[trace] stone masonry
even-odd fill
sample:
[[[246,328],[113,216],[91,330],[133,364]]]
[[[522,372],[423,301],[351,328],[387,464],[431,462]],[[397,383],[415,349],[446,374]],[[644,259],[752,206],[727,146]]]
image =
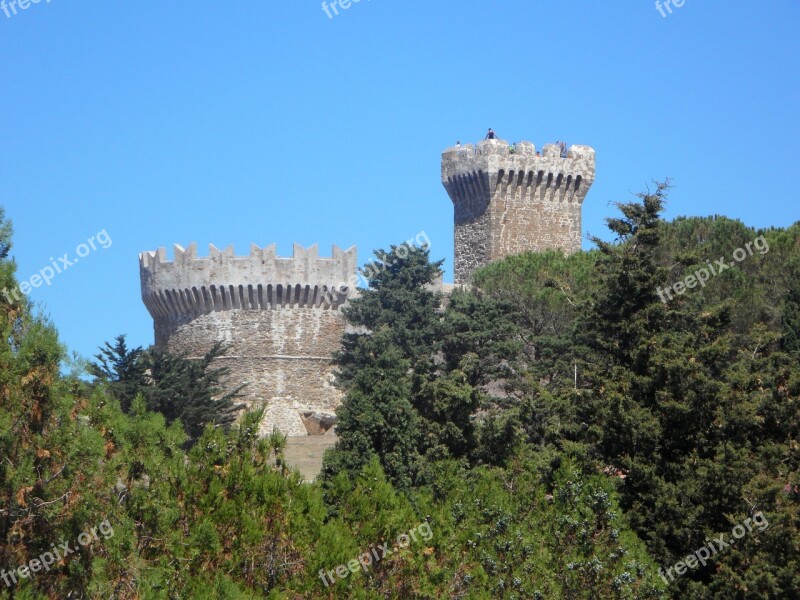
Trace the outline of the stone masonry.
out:
[[[197,258],[196,244],[184,249],[176,244],[173,261],[167,261],[165,249],[140,254],[140,272],[143,300],[154,321],[156,346],[199,358],[219,340],[229,348],[221,360],[230,370],[231,387],[246,383],[242,400],[250,406],[263,406],[267,409],[260,432],[268,435],[274,426],[291,437],[325,433],[332,425],[334,412],[341,400],[341,394],[333,385],[332,355],[339,349],[346,323],[340,310],[354,291],[351,284],[356,279],[357,259],[355,247],[345,251],[333,246],[332,258],[319,258],[316,244],[307,249],[295,244],[292,258],[277,257],[274,244],[263,249],[253,244],[249,257],[235,257],[231,246],[223,252],[211,245],[209,258]]]
[[[142,298],[154,321],[156,346],[199,358],[219,340],[227,346],[227,354],[219,360],[230,369],[230,387],[246,384],[242,399],[250,406],[263,406],[266,410],[260,433],[269,434],[274,426],[290,437],[331,434],[341,394],[333,384],[332,356],[338,349],[346,326],[341,309],[356,292],[357,256],[355,246],[344,252],[334,245],[331,258],[319,258],[316,244],[307,249],[295,244],[292,258],[277,257],[274,244],[263,249],[253,244],[249,257],[236,257],[231,246],[223,252],[211,245],[209,257],[199,258],[195,243],[185,249],[176,244],[173,261],[167,261],[165,248],[139,254]],[[468,284],[476,268],[515,253],[553,249],[575,252],[581,248],[581,205],[595,177],[595,152],[589,146],[571,146],[564,158],[558,145],[544,145],[540,156],[531,142],[521,142],[512,146],[500,140],[486,140],[478,144],[449,148],[442,154],[441,179],[454,205],[455,241],[455,284]],[[311,451],[295,438],[296,462],[318,471],[323,449],[331,444],[334,436],[328,435],[313,442]]]
[[[467,284],[477,268],[510,255],[530,251],[557,249],[570,253],[580,250],[582,203],[595,177],[595,151],[587,146],[574,145],[569,148],[566,158],[562,158],[560,148],[553,144],[545,145],[539,156],[531,142],[521,142],[512,146],[498,139],[490,139],[477,144],[449,148],[442,153],[441,180],[454,205],[455,241],[455,284]]]

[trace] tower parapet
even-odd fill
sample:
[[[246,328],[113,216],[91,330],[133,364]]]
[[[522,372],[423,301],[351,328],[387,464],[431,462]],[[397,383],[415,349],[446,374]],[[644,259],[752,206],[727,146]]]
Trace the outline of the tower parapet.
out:
[[[562,159],[560,146],[553,144],[545,145],[539,154],[533,144],[525,141],[512,145],[497,139],[490,139],[477,144],[449,148],[442,153],[441,180],[454,205],[455,243],[455,283],[468,283],[475,269],[506,256],[530,250],[561,249],[568,253],[580,250],[582,203],[595,178],[595,151],[588,146],[572,145]]]
[[[197,245],[193,243],[186,249],[176,244],[174,248],[174,261],[167,261],[165,248],[140,254],[140,268],[143,300],[153,318],[204,314],[215,311],[239,309],[250,310],[272,310],[289,307],[336,309],[345,302],[351,291],[347,283],[352,280],[357,267],[356,249],[342,250],[334,245],[331,258],[320,258],[316,244],[306,248],[295,244],[292,258],[277,257],[275,244],[262,248],[253,243],[249,257],[235,257],[232,245],[223,251],[210,244],[208,258],[197,258]]]
[[[295,244],[292,258],[278,257],[274,244],[263,248],[252,244],[249,256],[236,257],[232,246],[222,251],[211,245],[209,256],[200,258],[194,243],[187,248],[175,244],[174,261],[167,260],[165,248],[139,254],[141,284],[143,301],[154,320],[156,345],[195,357],[201,356],[217,342],[223,342],[229,349],[220,360],[228,367],[232,386],[247,384],[243,391],[245,403],[266,407],[262,432],[269,433],[275,425],[287,435],[306,435],[308,414],[332,414],[342,398],[333,384],[332,356],[339,348],[346,323],[340,310],[355,291],[349,284],[356,280],[357,258],[355,246],[344,251],[334,245],[331,258],[319,257],[317,244],[307,248]]]

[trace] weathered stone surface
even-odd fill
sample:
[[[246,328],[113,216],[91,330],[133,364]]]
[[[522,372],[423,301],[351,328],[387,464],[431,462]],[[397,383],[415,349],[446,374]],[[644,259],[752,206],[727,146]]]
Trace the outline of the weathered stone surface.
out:
[[[329,431],[326,435],[318,436],[292,437],[288,439],[284,452],[284,457],[286,465],[299,471],[307,482],[314,481],[321,471],[324,453],[328,449],[334,447],[337,440],[336,436]]]
[[[309,435],[324,435],[330,431],[338,420],[335,414],[311,412],[312,411],[305,411],[301,416],[304,425]]]
[[[276,257],[274,245],[263,249],[253,245],[250,257],[234,257],[232,247],[222,253],[212,246],[209,258],[198,258],[193,244],[187,249],[175,246],[175,261],[167,261],[165,250],[140,254],[140,270],[143,300],[154,319],[156,345],[194,357],[200,357],[217,342],[223,342],[229,350],[218,362],[230,369],[230,387],[246,384],[243,399],[248,406],[263,406],[266,410],[260,433],[267,435],[275,427],[288,436],[306,436],[309,432],[301,417],[305,413],[333,414],[341,399],[341,393],[333,385],[332,355],[338,350],[345,325],[341,309],[354,291],[346,283],[355,280],[357,259],[355,247],[344,252],[334,246],[332,258],[319,258],[316,245],[306,249],[295,245],[293,258]]]
[[[595,178],[595,152],[591,147],[575,145],[570,147],[566,158],[561,157],[560,147],[553,144],[544,146],[539,157],[530,142],[521,142],[511,147],[499,139],[481,141],[477,146],[468,145],[448,149],[442,154],[441,179],[454,205],[455,241],[455,284],[469,284],[472,273],[479,267],[513,254],[559,248],[569,253],[581,249],[581,213],[582,203]]]

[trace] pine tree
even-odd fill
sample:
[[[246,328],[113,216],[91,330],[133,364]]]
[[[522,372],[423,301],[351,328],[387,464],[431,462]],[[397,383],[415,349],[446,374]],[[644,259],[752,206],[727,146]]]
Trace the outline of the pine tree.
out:
[[[115,338],[113,345],[107,341],[96,356],[97,362],[89,364],[89,373],[96,378],[106,381],[112,394],[119,400],[124,411],[128,412],[135,396],[147,385],[146,376],[146,367],[143,358],[143,350],[140,346],[133,349],[128,348],[124,335],[120,335]]]
[[[245,405],[234,403],[244,385],[224,390],[228,369],[214,365],[215,360],[225,355],[225,350],[219,342],[200,359],[190,359],[184,355],[174,355],[165,350],[153,347],[144,352],[140,347],[128,350],[124,335],[119,335],[113,345],[107,342],[96,356],[97,362],[90,365],[90,373],[100,380],[108,382],[110,393],[119,400],[124,411],[129,412],[133,401],[139,395],[143,396],[147,409],[164,415],[168,424],[180,419],[191,440],[197,439],[207,424],[216,424],[227,428],[234,422],[238,413]]]
[[[370,286],[344,310],[347,321],[357,331],[344,334],[341,352],[335,357],[338,368],[337,383],[346,394],[338,413],[336,448],[326,454],[323,474],[328,481],[343,471],[357,474],[373,457],[378,456],[391,481],[401,489],[407,489],[415,483],[421,468],[425,447],[420,415],[412,402],[432,368],[432,360],[441,328],[438,313],[441,297],[429,288],[439,274],[441,263],[430,263],[428,249],[403,245],[375,251],[375,259],[363,269]]]
[[[145,355],[145,363],[150,381],[149,385],[142,389],[149,410],[163,413],[169,423],[179,419],[182,423],[191,439],[197,439],[207,424],[213,424],[228,428],[235,420],[237,414],[245,405],[233,403],[245,385],[224,389],[228,368],[215,366],[214,361],[224,355],[225,351],[221,343],[217,343],[199,359],[190,359],[183,355],[174,355],[164,350],[153,348]]]

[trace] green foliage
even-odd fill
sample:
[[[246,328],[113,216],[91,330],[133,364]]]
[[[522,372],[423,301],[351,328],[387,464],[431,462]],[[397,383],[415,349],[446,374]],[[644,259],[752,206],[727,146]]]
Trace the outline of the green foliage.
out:
[[[577,454],[586,473],[595,468],[621,477],[621,506],[657,561],[669,566],[701,546],[706,537],[727,533],[758,509],[774,515],[787,528],[779,533],[771,528],[747,541],[747,550],[722,554],[706,567],[691,571],[672,585],[679,597],[742,597],[745,589],[757,597],[787,597],[796,577],[797,555],[797,521],[798,377],[795,340],[799,245],[798,227],[758,232],[722,217],[681,219],[665,224],[659,217],[669,185],[659,183],[653,192],[640,195],[639,202],[618,205],[623,216],[608,221],[617,242],[596,241],[595,266],[574,296],[564,293],[561,304],[554,304],[542,265],[557,259],[546,254],[517,256],[482,270],[478,279],[490,295],[509,299],[520,314],[555,315],[559,326],[549,338],[540,318],[521,322],[528,347],[558,347],[557,360],[529,360],[524,396],[481,434],[492,448],[527,441],[542,457],[541,465],[564,450]],[[734,251],[761,237],[768,243],[707,283],[663,303],[657,292],[723,256],[729,262]],[[574,363],[575,383],[566,379],[565,356]],[[773,534],[779,540],[777,552],[766,550]]]
[[[428,249],[392,246],[390,251],[376,251],[376,261],[364,269],[370,277],[369,286],[344,313],[356,332],[345,334],[342,349],[337,358],[339,384],[347,395],[338,412],[337,447],[327,454],[323,474],[328,483],[341,472],[356,473],[377,456],[393,484],[404,490],[431,480],[430,468],[435,461],[449,458],[492,461],[488,454],[479,450],[474,417],[477,410],[490,410],[510,395],[501,381],[515,377],[512,363],[522,348],[518,327],[508,313],[511,307],[505,301],[455,290],[445,308],[441,308],[442,296],[429,290],[439,273],[440,263],[430,263]]]
[[[136,395],[142,395],[148,410],[159,412],[164,415],[168,424],[178,420],[183,424],[191,440],[197,439],[207,424],[216,424],[227,428],[234,422],[237,412],[244,406],[234,404],[233,399],[237,397],[243,385],[227,391],[223,390],[223,382],[229,371],[226,367],[215,366],[214,361],[223,356],[225,352],[221,344],[216,344],[200,359],[194,360],[157,348],[151,348],[144,352],[141,347],[128,349],[124,335],[116,336],[114,346],[107,341],[88,370],[99,380],[106,382],[112,395],[119,400],[124,411],[129,412]]]
[[[662,183],[608,221],[617,241],[569,256],[554,252],[513,256],[477,272],[473,289],[455,291],[446,299],[431,290],[440,270],[424,248],[379,250],[367,273],[371,285],[346,312],[352,326],[337,360],[345,400],[339,411],[337,448],[326,456],[323,482],[309,484],[285,467],[282,435],[258,436],[262,412],[248,412],[231,424],[232,400],[223,393],[226,372],[215,367],[219,347],[199,362],[127,346],[122,335],[101,348],[91,371],[102,384],[90,385],[62,372],[65,355],[53,326],[22,302],[0,295],[0,566],[10,570],[106,521],[114,529],[43,573],[0,588],[0,598],[241,599],[270,598],[792,598],[800,585],[800,372],[798,368],[800,319],[800,226],[757,231],[723,217],[660,220],[668,186]],[[770,248],[664,304],[656,292],[762,235]],[[667,585],[658,573],[758,512],[770,522]],[[15,289],[10,224],[0,216],[0,286]],[[393,552],[344,577],[335,571],[383,544]],[[397,541],[410,532],[417,534],[401,549]]]
[[[240,385],[223,392],[222,383],[229,370],[225,367],[215,366],[214,361],[224,355],[224,348],[218,343],[205,353],[201,359],[193,360],[181,355],[177,356],[159,349],[152,349],[146,354],[145,363],[148,372],[149,384],[142,391],[147,401],[148,409],[163,413],[169,423],[180,419],[191,439],[197,439],[207,424],[217,424],[227,428],[235,421],[237,411],[244,407],[233,402],[244,386]]]
[[[337,432],[339,439],[335,449],[326,453],[323,473],[329,479],[341,471],[357,472],[375,456],[379,457],[395,483],[404,488],[410,486],[420,468],[421,457],[418,450],[420,434],[418,417],[410,402],[412,383],[409,373],[409,364],[384,330],[355,341],[348,360],[362,360],[365,367],[357,372],[345,384],[347,392],[346,400],[337,410]]]
[[[434,528],[445,540],[439,544],[440,554],[457,573],[450,581],[448,595],[482,598],[635,598],[660,598],[662,586],[652,573],[652,565],[642,545],[629,530],[615,504],[615,494],[609,481],[599,476],[586,477],[566,460],[555,472],[553,488],[542,485],[529,461],[516,456],[507,469],[478,468],[443,484],[452,491],[437,516],[444,522],[434,521]]]
[[[327,453],[323,471],[326,481],[342,472],[358,473],[374,456],[379,457],[391,480],[402,489],[408,489],[418,478],[426,448],[426,432],[413,400],[432,370],[431,347],[436,344],[441,328],[436,311],[441,301],[440,295],[430,291],[428,287],[439,274],[439,263],[430,263],[428,248],[391,246],[390,251],[376,250],[374,261],[365,267],[364,272],[369,278],[369,286],[345,311],[345,316],[358,332],[345,334],[341,351],[337,357],[338,374],[337,383],[347,395],[338,411],[337,433],[339,438],[335,449]]]
[[[147,385],[146,370],[146,365],[143,359],[143,351],[141,347],[128,349],[124,334],[115,338],[113,346],[107,341],[96,356],[97,362],[89,364],[89,373],[96,378],[107,382],[111,394],[119,400],[124,411],[128,412],[135,397]]]

